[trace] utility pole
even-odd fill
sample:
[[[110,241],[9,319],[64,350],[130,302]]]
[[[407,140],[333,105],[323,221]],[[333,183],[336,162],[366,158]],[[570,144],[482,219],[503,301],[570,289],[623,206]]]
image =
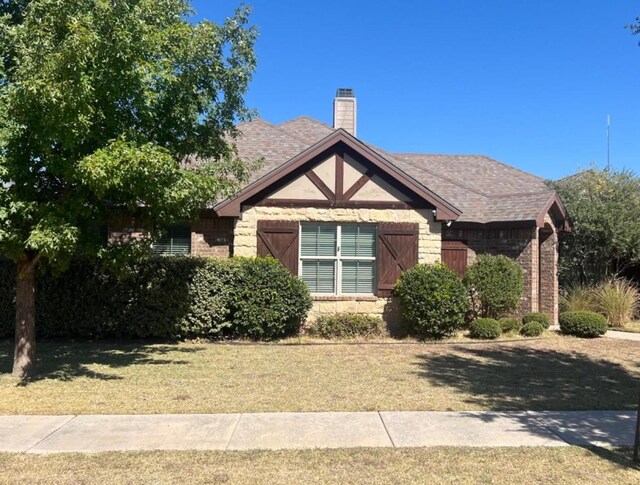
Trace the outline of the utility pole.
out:
[[[610,168],[610,120],[610,116],[608,113],[607,118],[607,163],[606,167],[608,171]]]

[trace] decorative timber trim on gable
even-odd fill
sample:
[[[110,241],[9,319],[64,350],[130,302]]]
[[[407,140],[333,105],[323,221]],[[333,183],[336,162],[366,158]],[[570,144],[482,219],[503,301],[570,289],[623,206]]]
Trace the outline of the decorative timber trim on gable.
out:
[[[237,195],[218,204],[214,209],[219,216],[239,217],[244,205],[258,205],[292,207],[312,206],[317,207],[338,207],[355,208],[362,207],[391,209],[408,208],[434,208],[436,220],[455,221],[462,214],[460,210],[403,172],[376,152],[341,128],[245,188]],[[399,193],[407,194],[403,200],[380,200],[373,197],[369,201],[362,188],[380,183]],[[314,169],[332,157],[335,161],[335,166],[331,168],[335,175],[335,180],[329,184]],[[305,187],[308,193],[304,197],[296,193],[294,197],[286,190],[278,196],[277,192],[301,177],[306,180]],[[349,169],[351,179],[345,184],[347,169]],[[351,161],[361,167],[360,171],[352,168]]]

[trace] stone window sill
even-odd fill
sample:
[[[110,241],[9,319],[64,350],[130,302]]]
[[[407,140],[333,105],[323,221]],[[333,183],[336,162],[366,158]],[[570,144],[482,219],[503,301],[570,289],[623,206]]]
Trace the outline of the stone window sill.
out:
[[[313,301],[364,301],[375,302],[379,298],[373,295],[369,296],[356,296],[334,295],[312,295]]]

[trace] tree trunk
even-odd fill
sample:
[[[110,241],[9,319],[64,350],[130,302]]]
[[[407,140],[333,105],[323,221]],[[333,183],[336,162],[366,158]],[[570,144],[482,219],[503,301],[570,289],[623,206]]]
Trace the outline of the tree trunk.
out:
[[[16,319],[15,340],[14,361],[12,374],[15,378],[26,379],[33,375],[36,363],[35,350],[35,280],[37,257],[25,257],[17,262],[16,295]]]

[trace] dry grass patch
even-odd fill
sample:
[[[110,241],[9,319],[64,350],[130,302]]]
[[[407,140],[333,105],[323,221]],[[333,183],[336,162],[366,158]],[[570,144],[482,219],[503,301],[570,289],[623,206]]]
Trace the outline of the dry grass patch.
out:
[[[412,483],[434,483],[449,484],[472,483],[533,483],[566,484],[599,483],[638,484],[640,472],[629,459],[630,449],[585,449],[573,447],[568,448],[463,448],[368,449],[259,452],[154,452],[46,455],[0,454],[1,481],[5,483],[54,484],[81,483],[91,484],[148,483],[211,483],[238,484],[312,483],[316,484],[341,483],[389,484]]]
[[[628,323],[621,327],[610,327],[611,330],[627,332],[636,333],[640,333],[640,321],[636,321]]]
[[[39,345],[40,373],[34,382],[21,384],[6,374],[0,377],[0,414],[115,414],[322,411],[420,410],[514,410],[635,409],[640,375],[640,348],[637,342],[608,339],[585,340],[564,337],[537,340],[468,344],[343,344],[299,345],[203,344],[63,343],[42,341]],[[0,371],[10,372],[12,341],[0,342]]]

